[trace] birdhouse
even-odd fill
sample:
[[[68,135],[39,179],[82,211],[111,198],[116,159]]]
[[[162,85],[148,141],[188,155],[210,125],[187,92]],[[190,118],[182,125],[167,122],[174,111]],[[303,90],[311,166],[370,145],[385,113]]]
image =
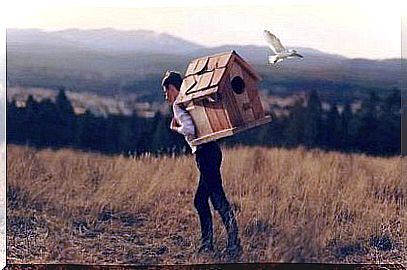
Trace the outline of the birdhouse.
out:
[[[222,138],[270,122],[271,120],[270,116],[266,116],[262,106],[257,87],[258,83],[261,79],[254,69],[234,51],[223,53],[199,58],[195,59],[188,65],[180,91],[177,102],[182,104],[190,114],[195,124],[197,138],[191,143],[197,145]]]

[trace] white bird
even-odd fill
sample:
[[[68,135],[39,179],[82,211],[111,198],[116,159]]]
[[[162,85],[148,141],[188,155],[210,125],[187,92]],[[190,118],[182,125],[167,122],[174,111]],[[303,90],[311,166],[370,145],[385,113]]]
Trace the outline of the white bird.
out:
[[[269,31],[268,30],[264,30],[263,35],[264,33],[264,38],[268,45],[275,54],[276,55],[270,55],[268,59],[269,63],[272,64],[277,64],[277,63],[282,61],[285,59],[293,58],[297,57],[302,58],[304,57],[296,52],[298,51],[291,49],[287,50],[281,43],[279,39],[273,34]]]

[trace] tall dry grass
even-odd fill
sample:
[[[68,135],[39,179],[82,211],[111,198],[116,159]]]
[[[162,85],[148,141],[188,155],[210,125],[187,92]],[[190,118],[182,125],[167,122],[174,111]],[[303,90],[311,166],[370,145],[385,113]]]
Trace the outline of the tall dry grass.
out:
[[[37,150],[18,146],[8,146],[7,160],[8,234],[8,262],[48,262],[165,264],[182,263],[222,262],[226,260],[220,251],[225,245],[225,233],[218,214],[214,217],[215,243],[219,250],[212,257],[196,255],[195,250],[199,242],[199,223],[193,204],[198,174],[193,156],[169,157],[171,156],[129,158],[77,152],[70,150]],[[402,166],[406,160],[399,157],[389,158],[376,158],[354,154],[326,153],[315,150],[309,151],[299,148],[294,150],[239,147],[223,150],[222,172],[225,191],[235,210],[244,248],[241,262],[397,262],[406,264],[407,216],[406,208],[407,185]]]

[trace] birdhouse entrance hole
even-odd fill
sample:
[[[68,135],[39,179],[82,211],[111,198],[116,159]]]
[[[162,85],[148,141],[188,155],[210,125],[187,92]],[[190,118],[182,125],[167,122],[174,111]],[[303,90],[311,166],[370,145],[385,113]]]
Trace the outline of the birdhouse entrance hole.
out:
[[[240,76],[236,76],[231,80],[231,84],[233,91],[237,94],[242,94],[244,92],[245,88],[245,84],[243,80]]]

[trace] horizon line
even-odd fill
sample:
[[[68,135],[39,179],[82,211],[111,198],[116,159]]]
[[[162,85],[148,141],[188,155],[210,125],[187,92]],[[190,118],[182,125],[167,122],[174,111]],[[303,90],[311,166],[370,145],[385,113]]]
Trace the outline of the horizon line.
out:
[[[264,47],[268,48],[268,45],[248,44],[236,44],[226,43],[218,45],[212,46],[201,44],[183,37],[171,34],[167,32],[161,32],[150,29],[143,28],[125,29],[120,29],[112,27],[90,28],[69,27],[65,28],[55,29],[49,29],[34,27],[22,27],[24,28],[16,27],[6,27],[6,36],[8,30],[38,30],[47,33],[53,33],[66,31],[70,30],[85,31],[112,30],[118,32],[148,32],[167,35],[193,44],[200,47],[209,49],[214,48],[226,46],[237,46],[248,47],[246,46],[260,47],[258,48]],[[323,54],[328,54],[333,56],[342,57],[351,60],[363,59],[368,60],[376,61],[397,60],[405,61],[407,59],[403,59],[401,54],[398,56],[379,58],[354,57],[349,57],[339,53],[323,51],[312,47],[307,47],[299,45],[298,46],[292,45],[287,45],[284,47],[291,48],[300,48],[313,50],[319,52]],[[6,43],[7,45],[7,38]]]

